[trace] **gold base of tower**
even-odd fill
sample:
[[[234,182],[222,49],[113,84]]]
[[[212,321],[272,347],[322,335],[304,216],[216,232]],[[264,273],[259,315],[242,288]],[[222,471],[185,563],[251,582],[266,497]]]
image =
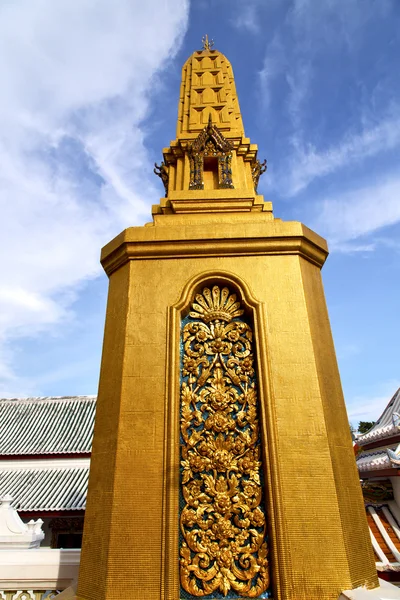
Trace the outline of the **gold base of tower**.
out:
[[[101,261],[110,277],[109,295],[82,558],[78,590],[80,600],[179,600],[178,507],[179,467],[179,347],[180,315],[201,285],[215,281],[236,285],[253,312],[258,358],[261,411],[261,427],[266,469],[265,480],[270,531],[269,553],[275,599],[291,600],[336,600],[342,590],[364,585],[376,587],[377,580],[326,308],[320,272],[327,253],[325,241],[299,223],[265,219],[264,213],[255,213],[251,222],[239,215],[220,215],[216,224],[193,215],[184,223],[127,229],[104,249]]]

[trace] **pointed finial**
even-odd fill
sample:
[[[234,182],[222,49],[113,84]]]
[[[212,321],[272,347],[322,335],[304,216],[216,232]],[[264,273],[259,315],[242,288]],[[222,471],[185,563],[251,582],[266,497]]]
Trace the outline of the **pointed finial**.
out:
[[[212,118],[211,111],[209,114],[208,123],[207,127],[209,128],[212,127]]]
[[[214,46],[214,41],[212,40],[213,39],[209,40],[207,33],[202,39],[203,47],[202,49],[208,51],[212,50],[213,46]]]

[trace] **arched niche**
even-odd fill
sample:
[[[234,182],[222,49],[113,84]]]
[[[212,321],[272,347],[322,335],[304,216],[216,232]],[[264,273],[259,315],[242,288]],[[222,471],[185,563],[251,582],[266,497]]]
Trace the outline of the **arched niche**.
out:
[[[211,114],[210,114],[208,123],[190,147],[188,151],[190,163],[190,174],[189,189],[195,190],[204,189],[219,189],[234,188],[232,177],[232,172],[231,165],[233,148],[231,144],[222,134],[216,126],[212,124]],[[208,91],[204,90],[203,96]]]
[[[233,274],[222,271],[202,274],[187,283],[179,300],[169,311],[168,388],[168,420],[166,432],[167,447],[165,470],[165,542],[164,565],[166,577],[165,598],[219,597],[225,585],[230,597],[265,597],[271,586],[271,557],[275,555],[276,539],[275,499],[273,491],[268,484],[271,480],[270,437],[268,389],[263,318],[263,305],[255,300],[245,282]],[[194,529],[204,530],[191,519],[197,511],[200,496],[209,508],[200,510],[217,538],[210,542],[222,541],[224,526],[227,538],[219,547],[226,550],[219,555],[214,544],[207,557],[200,556],[192,542],[198,535]],[[249,554],[249,549],[232,543],[244,530],[243,511],[238,506],[250,502],[249,525],[257,534],[258,543],[253,543],[254,552]],[[193,388],[197,399],[188,401],[188,385]],[[253,397],[248,404],[240,385]],[[252,425],[245,421],[247,411]],[[248,447],[239,448],[247,439]],[[223,530],[215,532],[219,522]],[[204,573],[213,568],[214,575]],[[237,437],[236,455],[233,449]],[[229,462],[231,469],[223,469]]]

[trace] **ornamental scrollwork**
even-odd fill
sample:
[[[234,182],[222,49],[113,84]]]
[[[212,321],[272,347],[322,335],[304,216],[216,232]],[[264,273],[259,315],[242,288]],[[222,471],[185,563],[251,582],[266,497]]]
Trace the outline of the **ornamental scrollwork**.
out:
[[[219,158],[218,162],[219,184],[220,189],[226,188],[231,189],[234,187],[232,181],[232,172],[231,165],[232,157],[231,152],[227,154],[222,154]]]
[[[259,180],[261,175],[267,170],[267,161],[265,160],[261,163],[259,159],[254,159],[252,163],[251,164],[251,169],[254,188],[255,192],[257,192]]]
[[[365,504],[375,504],[379,505],[386,502],[390,501],[394,499],[394,494],[392,484],[389,478],[388,480],[372,481],[367,480],[362,483],[362,491]]]
[[[183,590],[194,596],[203,597],[215,594],[232,597],[257,598],[269,588],[268,549],[266,539],[266,520],[261,479],[260,434],[257,412],[257,390],[251,328],[243,316],[244,311],[235,294],[216,285],[211,290],[207,287],[197,294],[182,328],[181,406],[180,421],[181,447],[181,498],[183,505],[180,515],[180,579]]]
[[[165,197],[167,197],[168,193],[169,175],[169,171],[164,161],[162,161],[160,165],[157,165],[157,163],[153,163],[155,168],[153,170],[156,175],[162,180],[164,186],[165,192]]]

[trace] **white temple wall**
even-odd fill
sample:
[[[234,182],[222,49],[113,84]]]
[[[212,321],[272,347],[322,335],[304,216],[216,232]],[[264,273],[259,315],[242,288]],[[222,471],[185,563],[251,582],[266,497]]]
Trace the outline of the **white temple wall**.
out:
[[[400,507],[400,477],[391,477],[390,479],[392,484],[394,496],[394,499],[396,503],[397,507]]]
[[[7,590],[58,590],[67,588],[78,578],[81,549],[59,549],[37,548],[39,549],[15,550],[0,550],[0,591]]]

